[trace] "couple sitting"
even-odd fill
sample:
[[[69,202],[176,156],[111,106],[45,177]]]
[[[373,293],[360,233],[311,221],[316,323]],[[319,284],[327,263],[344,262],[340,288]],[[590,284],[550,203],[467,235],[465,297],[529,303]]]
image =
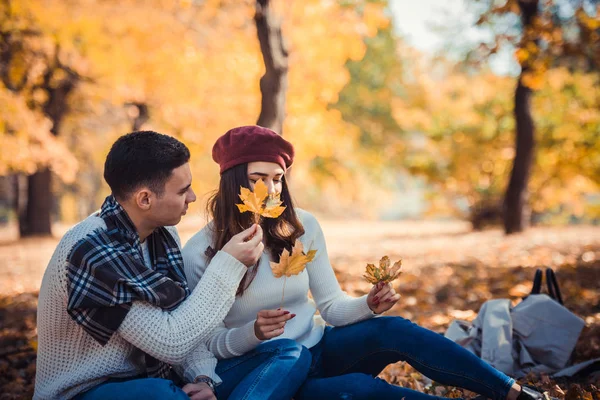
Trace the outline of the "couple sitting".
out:
[[[38,318],[39,339],[35,399],[263,399],[431,399],[429,395],[390,384],[375,377],[389,364],[404,360],[430,378],[440,383],[463,387],[495,400],[540,399],[542,394],[528,388],[521,388],[516,382],[450,340],[400,317],[379,317],[401,298],[389,284],[376,284],[367,296],[353,298],[341,290],[329,262],[324,236],[317,220],[309,213],[294,207],[285,175],[294,160],[294,147],[274,132],[254,125],[232,129],[215,142],[212,156],[221,168],[220,187],[208,206],[213,220],[182,248],[175,227],[196,197],[191,187],[190,154],[186,146],[172,137],[152,132],[135,132],[121,137],[113,144],[105,163],[104,177],[112,192],[100,210],[72,228],[62,238],[46,270],[39,295]],[[239,187],[251,187],[261,179],[271,193],[279,193],[287,208],[279,218],[252,225],[251,215],[237,212]],[[284,281],[274,277],[268,262],[278,261],[283,250],[290,249],[298,238],[306,250],[317,250],[316,256],[300,274],[287,278],[285,309],[278,309]],[[308,299],[309,289],[314,301]]]

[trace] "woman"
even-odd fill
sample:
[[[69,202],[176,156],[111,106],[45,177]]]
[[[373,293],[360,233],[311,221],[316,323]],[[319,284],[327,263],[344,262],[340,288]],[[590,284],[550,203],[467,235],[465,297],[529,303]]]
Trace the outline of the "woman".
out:
[[[183,250],[186,273],[191,288],[196,286],[210,260],[229,238],[252,224],[251,213],[240,214],[235,205],[239,200],[240,187],[252,187],[259,180],[263,180],[271,194],[279,193],[286,209],[278,219],[266,219],[262,222],[265,250],[257,264],[249,270],[240,284],[235,302],[224,321],[208,341],[208,347],[219,360],[216,371],[224,382],[217,389],[218,398],[227,398],[244,372],[235,371],[238,365],[275,342],[292,340],[310,350],[312,362],[307,379],[303,382],[287,382],[287,396],[297,399],[419,399],[427,399],[433,396],[390,384],[375,377],[390,363],[405,361],[430,378],[440,383],[462,387],[494,399],[539,399],[541,394],[528,388],[523,389],[513,380],[453,342],[436,333],[420,327],[401,317],[374,317],[390,309],[401,298],[389,284],[376,284],[367,296],[352,298],[341,290],[329,261],[323,233],[316,219],[307,212],[294,207],[285,176],[293,161],[294,150],[291,144],[269,129],[256,126],[243,126],[231,130],[217,140],[213,148],[213,159],[220,165],[220,187],[208,206],[212,221],[186,244]],[[301,241],[305,250],[317,250],[316,256],[300,274],[288,278],[285,287],[285,309],[279,309],[284,280],[273,277],[269,262],[278,260],[283,249],[290,250],[297,238]],[[314,302],[307,297],[310,289]],[[293,387],[300,387],[294,395]]]

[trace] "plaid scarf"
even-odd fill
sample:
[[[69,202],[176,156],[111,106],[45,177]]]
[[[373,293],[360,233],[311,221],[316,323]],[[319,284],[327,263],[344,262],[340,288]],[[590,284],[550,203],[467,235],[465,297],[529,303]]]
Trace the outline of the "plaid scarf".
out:
[[[148,268],[144,262],[140,239],[135,227],[125,211],[111,194],[106,199],[101,209],[100,216],[107,225],[107,229],[93,232],[74,246],[67,259],[68,297],[68,313],[83,329],[102,345],[106,344],[125,318],[134,300],[145,301],[166,310],[173,310],[190,294],[183,270],[183,259],[178,245],[166,228],[162,227],[157,229],[147,238],[153,269]],[[169,377],[170,366],[146,354],[146,365],[148,377]]]

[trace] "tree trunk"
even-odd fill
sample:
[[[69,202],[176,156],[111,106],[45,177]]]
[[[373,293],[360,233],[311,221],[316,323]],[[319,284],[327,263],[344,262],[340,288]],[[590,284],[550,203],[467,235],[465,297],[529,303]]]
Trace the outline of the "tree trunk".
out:
[[[520,232],[527,228],[529,224],[530,209],[528,203],[528,194],[527,185],[533,160],[534,152],[534,125],[530,107],[530,99],[532,94],[532,90],[522,84],[521,79],[519,80],[515,94],[515,107],[514,111],[516,123],[516,141],[515,145],[516,151],[509,183],[505,196],[504,219],[504,225],[506,234],[510,234]]]
[[[25,215],[20,218],[20,232],[22,237],[31,236],[48,236],[52,234],[51,227],[51,212],[54,199],[51,189],[51,183],[52,175],[50,169],[46,167],[29,176],[28,180],[27,203],[25,210]],[[43,106],[43,112],[53,123],[51,133],[58,136],[63,119],[68,111],[68,98],[77,85],[80,78],[78,74],[67,67],[61,66],[56,55],[55,64],[48,67],[44,75],[44,80],[40,87],[48,92],[48,100]],[[53,75],[60,69],[67,75],[57,83],[53,82]]]
[[[281,19],[275,16],[270,6],[270,0],[257,0],[256,5],[255,21],[260,45],[266,71],[260,80],[260,88],[262,96],[261,103],[261,111],[256,124],[270,129],[282,135],[283,123],[285,116],[285,98],[287,90],[288,56],[287,47],[281,31]]]
[[[44,168],[29,176],[27,180],[28,184],[26,212],[22,221],[23,226],[20,226],[21,236],[30,236],[51,235],[51,213],[53,198],[51,195],[51,180],[52,176],[49,168]]]
[[[529,226],[530,216],[530,210],[528,202],[528,192],[527,187],[534,156],[534,137],[535,129],[531,111],[531,102],[532,90],[524,85],[522,81],[523,75],[529,69],[524,65],[516,88],[514,112],[516,125],[515,146],[515,155],[509,183],[504,197],[504,228],[506,234],[521,232]],[[524,32],[531,24],[538,11],[538,0],[519,0]]]

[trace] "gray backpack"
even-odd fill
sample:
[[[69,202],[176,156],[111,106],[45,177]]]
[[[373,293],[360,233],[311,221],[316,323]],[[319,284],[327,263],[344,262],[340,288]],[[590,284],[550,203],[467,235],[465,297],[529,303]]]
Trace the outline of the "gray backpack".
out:
[[[519,378],[531,372],[538,373],[546,373],[554,377],[571,376],[577,373],[600,367],[600,359],[591,360],[575,365],[571,365],[571,356],[580,334],[585,324],[582,319],[564,307],[562,296],[554,271],[548,267],[546,271],[548,295],[541,293],[543,272],[539,268],[536,272],[531,294],[523,298],[522,302],[512,307],[509,299],[498,299],[490,300],[483,304],[476,319],[472,322],[454,320],[444,335],[469,350],[509,376]]]

